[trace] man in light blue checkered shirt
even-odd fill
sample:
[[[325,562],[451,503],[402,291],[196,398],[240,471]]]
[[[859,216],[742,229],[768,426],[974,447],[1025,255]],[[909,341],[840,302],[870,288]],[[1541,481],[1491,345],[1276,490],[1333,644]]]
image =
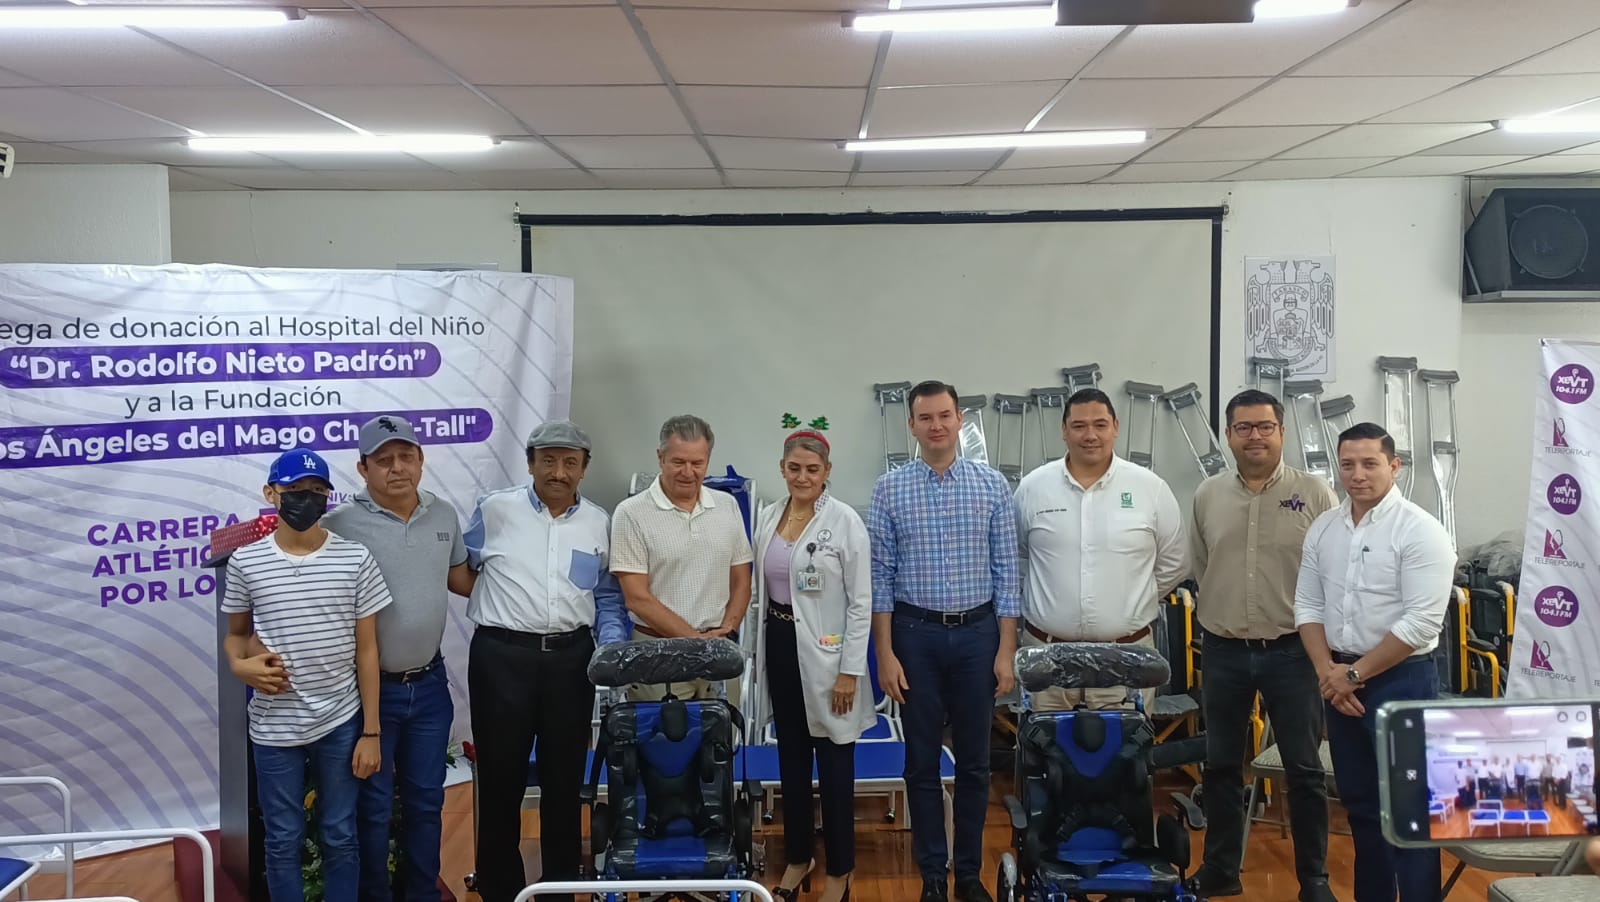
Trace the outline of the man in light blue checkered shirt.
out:
[[[989,729],[995,698],[1011,691],[1020,606],[1018,546],[1012,494],[1004,477],[992,468],[957,456],[962,418],[953,386],[933,380],[913,387],[907,395],[911,428],[922,457],[878,479],[866,520],[871,537],[874,627],[880,681],[886,693],[901,705],[906,751],[905,775],[915,858],[923,879],[922,902],[947,900],[945,835],[939,770],[943,725],[949,716],[955,760],[954,841],[955,894],[959,902],[992,902],[981,877],[983,832],[989,784]]]

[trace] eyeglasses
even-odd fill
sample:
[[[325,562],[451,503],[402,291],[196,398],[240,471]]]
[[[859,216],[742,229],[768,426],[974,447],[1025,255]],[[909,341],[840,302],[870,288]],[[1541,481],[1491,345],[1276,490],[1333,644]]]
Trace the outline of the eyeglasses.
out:
[[[1275,434],[1279,428],[1279,424],[1272,422],[1260,422],[1256,423],[1234,423],[1230,428],[1234,435],[1241,438],[1248,438],[1253,432],[1265,437],[1269,437]]]

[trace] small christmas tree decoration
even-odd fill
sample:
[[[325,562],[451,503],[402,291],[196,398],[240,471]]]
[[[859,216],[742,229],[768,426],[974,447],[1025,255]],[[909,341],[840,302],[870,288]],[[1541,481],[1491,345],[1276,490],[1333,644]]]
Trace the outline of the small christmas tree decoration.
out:
[[[809,428],[819,431],[825,431],[829,428],[828,419],[824,416],[819,416],[812,420],[808,425]]]
[[[787,429],[792,429],[797,428],[800,424],[800,420],[792,414],[785,412],[782,418],[782,428]]]

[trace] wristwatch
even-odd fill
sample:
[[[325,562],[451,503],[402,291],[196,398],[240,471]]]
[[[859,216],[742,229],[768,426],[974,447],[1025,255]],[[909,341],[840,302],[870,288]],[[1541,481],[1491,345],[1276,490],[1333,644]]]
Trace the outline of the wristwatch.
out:
[[[1359,685],[1361,682],[1361,678],[1358,670],[1352,666],[1346,672],[1346,677],[1349,683],[1353,685]]]

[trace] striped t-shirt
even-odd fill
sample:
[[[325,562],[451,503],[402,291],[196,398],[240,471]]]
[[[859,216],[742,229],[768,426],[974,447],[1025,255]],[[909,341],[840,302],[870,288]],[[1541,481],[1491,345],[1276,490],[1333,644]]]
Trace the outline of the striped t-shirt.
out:
[[[357,681],[355,621],[373,615],[391,603],[390,593],[375,560],[365,546],[330,533],[322,546],[307,556],[285,553],[271,535],[234,551],[226,566],[226,589],[219,609],[225,614],[249,613],[262,643],[280,657],[289,675],[289,688],[277,696],[254,692],[248,707],[251,741],[266,746],[301,746],[320,739],[361,711]]]

